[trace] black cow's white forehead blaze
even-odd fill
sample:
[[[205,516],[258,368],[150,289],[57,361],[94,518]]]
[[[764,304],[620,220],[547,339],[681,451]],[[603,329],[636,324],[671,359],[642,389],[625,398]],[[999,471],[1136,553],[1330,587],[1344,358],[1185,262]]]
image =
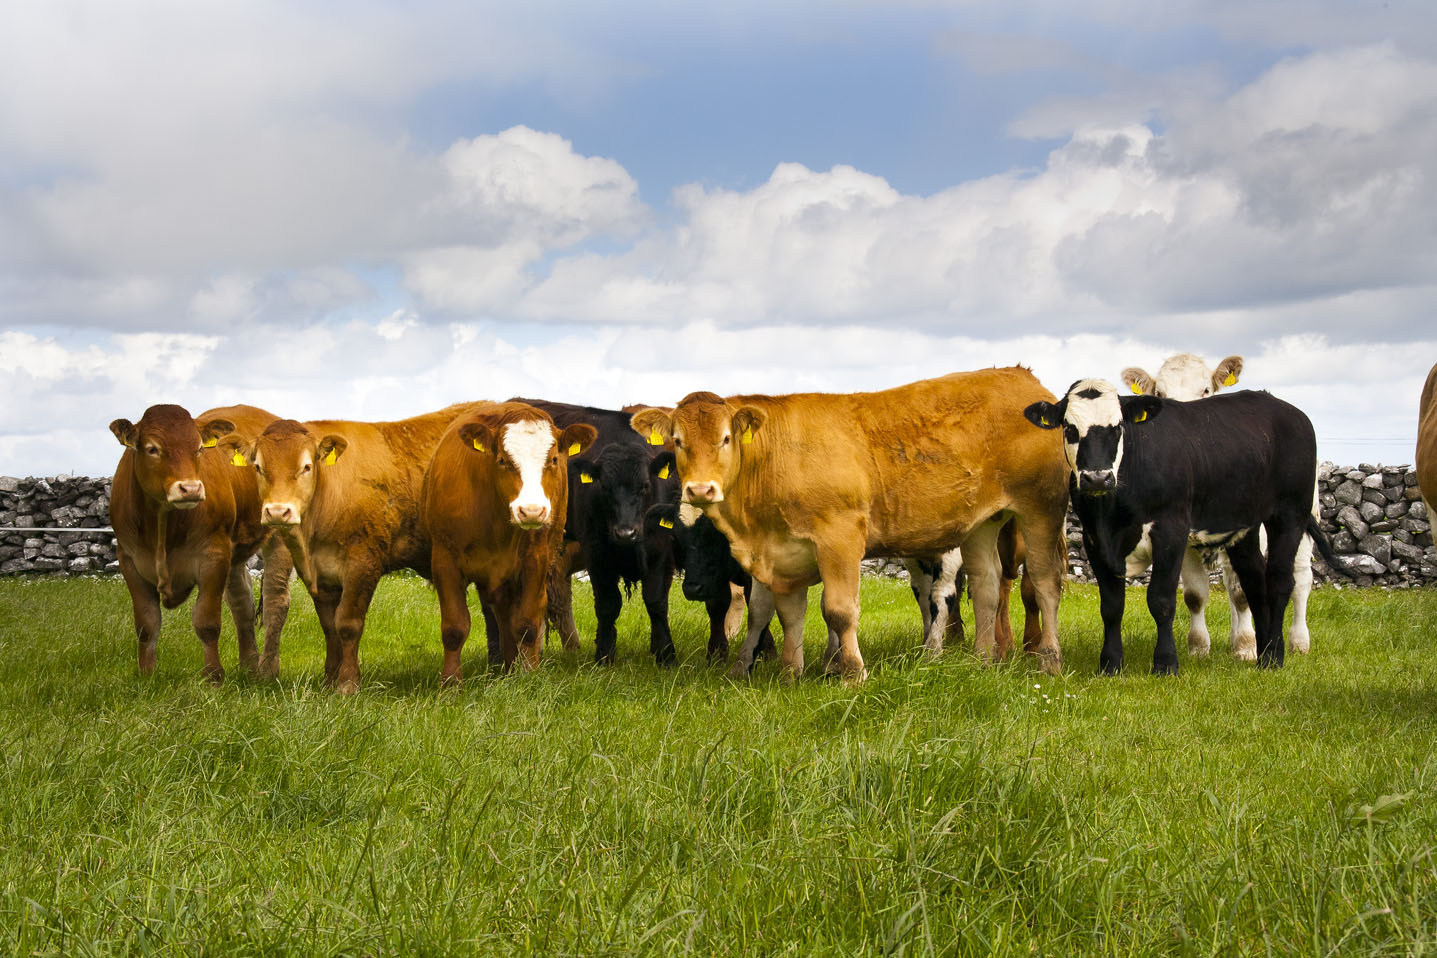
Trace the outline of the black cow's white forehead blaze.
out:
[[[1116,474],[1121,460],[1123,447],[1122,410],[1117,389],[1105,380],[1090,379],[1077,381],[1069,388],[1063,427],[1065,447],[1070,465],[1080,474],[1110,471]]]

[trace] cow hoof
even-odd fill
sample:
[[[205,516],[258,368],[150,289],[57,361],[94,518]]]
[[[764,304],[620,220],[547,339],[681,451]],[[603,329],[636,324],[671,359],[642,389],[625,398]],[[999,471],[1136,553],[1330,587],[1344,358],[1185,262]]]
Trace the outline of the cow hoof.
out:
[[[865,666],[854,673],[845,673],[842,677],[842,682],[845,687],[852,688],[863,684],[868,679],[868,671]]]
[[[1120,674],[1123,668],[1123,659],[1118,659],[1105,662],[1101,662],[1099,670],[1100,674],[1107,676],[1116,676]]]
[[[746,665],[741,661],[737,661],[726,671],[726,676],[731,679],[740,681],[747,680],[750,676],[750,667]]]
[[[222,684],[226,673],[222,667],[216,667],[211,669],[201,669],[201,675],[202,679],[212,686],[218,686]]]
[[[1252,634],[1237,634],[1232,639],[1232,656],[1239,661],[1251,662],[1256,660],[1257,656],[1256,645],[1256,636]]]
[[[360,683],[358,679],[339,679],[334,685],[334,690],[337,694],[345,696],[353,696],[359,691]]]
[[[1210,653],[1210,638],[1206,636],[1200,637],[1190,637],[1188,643],[1188,654],[1193,657],[1198,658],[1207,657]]]
[[[1176,661],[1170,662],[1159,662],[1155,661],[1152,668],[1152,674],[1156,676],[1176,676],[1178,673],[1178,664]]]
[[[1258,668],[1267,669],[1281,669],[1284,664],[1282,656],[1274,654],[1267,654],[1257,657],[1257,663]]]
[[[1061,672],[1061,654],[1056,651],[1039,651],[1034,653],[1037,657],[1040,670],[1049,676],[1058,676]]]
[[[1290,651],[1300,654],[1308,654],[1310,647],[1310,637],[1308,633],[1299,631],[1294,629],[1289,632],[1288,642]]]
[[[279,678],[280,668],[277,658],[267,656],[261,658],[256,670],[256,677],[263,680],[274,680]]]

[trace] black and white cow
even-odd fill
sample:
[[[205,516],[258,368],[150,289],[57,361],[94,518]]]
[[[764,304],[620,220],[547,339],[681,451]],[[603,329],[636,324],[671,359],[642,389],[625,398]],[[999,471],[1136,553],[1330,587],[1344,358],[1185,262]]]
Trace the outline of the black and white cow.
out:
[[[1066,453],[1073,472],[1070,487],[1089,561],[1098,581],[1104,632],[1100,669],[1114,674],[1124,666],[1121,632],[1127,559],[1146,535],[1151,545],[1152,573],[1146,599],[1158,629],[1152,671],[1174,675],[1179,667],[1172,629],[1178,580],[1187,546],[1225,550],[1248,598],[1256,627],[1258,664],[1278,668],[1283,662],[1282,620],[1293,586],[1293,560],[1304,533],[1309,534],[1335,569],[1339,566],[1310,511],[1317,465],[1315,434],[1305,413],[1265,392],[1240,391],[1186,403],[1145,395],[1122,395],[1106,380],[1088,379],[1074,383],[1059,403],[1037,402],[1024,409],[1026,418],[1042,429],[1063,429]],[[1253,530],[1260,525],[1267,530],[1269,551],[1266,563]]]
[[[1227,356],[1213,370],[1196,354],[1184,353],[1167,358],[1153,377],[1140,367],[1127,367],[1120,376],[1133,392],[1182,401],[1202,400],[1236,384],[1244,366],[1242,356]],[[1189,614],[1188,650],[1192,655],[1207,655],[1211,641],[1204,617],[1209,594],[1208,568],[1199,549],[1188,549],[1182,569],[1183,598]],[[1290,649],[1301,654],[1310,651],[1310,635],[1306,612],[1313,581],[1312,540],[1304,536],[1295,558],[1292,622],[1287,636]],[[1230,565],[1219,560],[1229,598],[1231,655],[1240,660],[1251,661],[1256,659],[1256,634],[1246,597]],[[1139,575],[1150,563],[1145,542],[1129,560],[1128,575]],[[1259,531],[1262,548],[1266,550],[1265,533]],[[1319,509],[1314,488],[1313,512]]]

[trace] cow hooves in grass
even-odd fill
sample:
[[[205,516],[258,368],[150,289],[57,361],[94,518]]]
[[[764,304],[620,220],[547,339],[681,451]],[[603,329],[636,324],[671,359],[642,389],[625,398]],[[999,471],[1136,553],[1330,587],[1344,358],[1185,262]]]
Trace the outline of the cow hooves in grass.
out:
[[[1252,634],[1237,634],[1232,639],[1232,655],[1237,661],[1252,662],[1257,660],[1256,643],[1256,636]]]
[[[1257,667],[1264,669],[1281,669],[1284,664],[1282,654],[1270,652],[1257,656]]]
[[[202,669],[200,674],[202,679],[212,686],[218,686],[222,684],[225,676],[225,670],[220,667]]]
[[[1038,651],[1033,654],[1037,657],[1040,670],[1049,676],[1058,676],[1061,672],[1061,654],[1053,651]],[[1117,667],[1121,668],[1121,661]]]
[[[1156,676],[1177,676],[1179,669],[1177,661],[1165,662],[1155,661],[1152,667],[1152,674]]]
[[[751,670],[751,666],[745,666],[742,661],[737,661],[726,671],[726,676],[731,679],[738,681],[743,681],[750,678]]]
[[[1289,651],[1299,654],[1308,654],[1310,647],[1310,637],[1307,632],[1294,629],[1289,632],[1288,641]]]
[[[1105,661],[1100,661],[1099,673],[1106,676],[1118,676],[1122,671],[1124,663],[1122,657]]]
[[[1190,657],[1199,658],[1207,657],[1210,653],[1210,638],[1205,635],[1200,638],[1194,637],[1190,637],[1188,643],[1188,653]]]
[[[867,681],[868,675],[868,671],[866,667],[860,669],[856,672],[842,674],[842,682],[845,687],[852,688],[860,685]]]
[[[279,663],[277,659],[273,657],[262,657],[259,662],[256,672],[256,677],[262,680],[271,681],[279,679],[280,670]]]

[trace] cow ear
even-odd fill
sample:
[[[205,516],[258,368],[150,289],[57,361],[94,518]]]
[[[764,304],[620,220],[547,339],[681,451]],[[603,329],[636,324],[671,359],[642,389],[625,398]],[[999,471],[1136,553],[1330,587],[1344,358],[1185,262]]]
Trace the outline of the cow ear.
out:
[[[1243,366],[1242,356],[1229,356],[1222,361],[1213,372],[1211,381],[1214,394],[1224,387],[1236,385]]]
[[[560,434],[558,440],[558,447],[568,456],[576,456],[589,448],[597,438],[597,430],[592,425],[585,423],[575,423],[565,428]]]
[[[231,421],[224,419],[214,419],[201,424],[199,430],[202,440],[202,445],[207,448],[216,446],[219,439],[235,432],[235,426]]]
[[[476,422],[468,422],[459,427],[459,436],[465,446],[473,449],[478,452],[492,453],[495,447],[493,430],[485,424]]]
[[[748,444],[752,442],[753,436],[762,426],[766,420],[766,413],[760,408],[746,405],[739,408],[734,414],[731,421],[733,433],[739,436],[741,444]]]
[[[1143,423],[1157,416],[1163,409],[1163,401],[1157,397],[1144,395],[1139,397],[1125,397],[1120,401],[1124,420],[1130,424],[1138,424]]]
[[[321,463],[326,466],[331,466],[335,464],[340,455],[344,453],[347,448],[347,441],[342,437],[335,435],[327,435],[318,443],[317,454]]]
[[[660,480],[677,479],[675,454],[671,451],[666,450],[661,452],[649,462],[649,472],[652,477]]]
[[[1035,402],[1024,409],[1024,416],[1034,425],[1044,429],[1056,429],[1062,424],[1066,409],[1067,397],[1056,404],[1045,401]]]
[[[112,421],[109,426],[110,430],[121,444],[129,448],[135,448],[137,441],[137,426],[129,420],[124,418]]]
[[[650,508],[645,515],[645,537],[652,536],[672,535],[677,522],[678,508],[676,504],[668,503],[660,503]]]
[[[597,483],[601,472],[600,463],[582,458],[569,457],[569,481],[571,489],[576,486]]]
[[[671,415],[663,410],[654,408],[647,408],[637,412],[631,417],[630,424],[634,431],[644,438],[649,445],[661,446],[671,441],[673,427]]]
[[[217,450],[227,462],[236,467],[248,467],[254,464],[254,446],[231,432],[223,439],[217,442]]]
[[[1139,367],[1128,367],[1122,371],[1121,378],[1134,394],[1146,394],[1151,395],[1155,393],[1155,381],[1145,370]]]

